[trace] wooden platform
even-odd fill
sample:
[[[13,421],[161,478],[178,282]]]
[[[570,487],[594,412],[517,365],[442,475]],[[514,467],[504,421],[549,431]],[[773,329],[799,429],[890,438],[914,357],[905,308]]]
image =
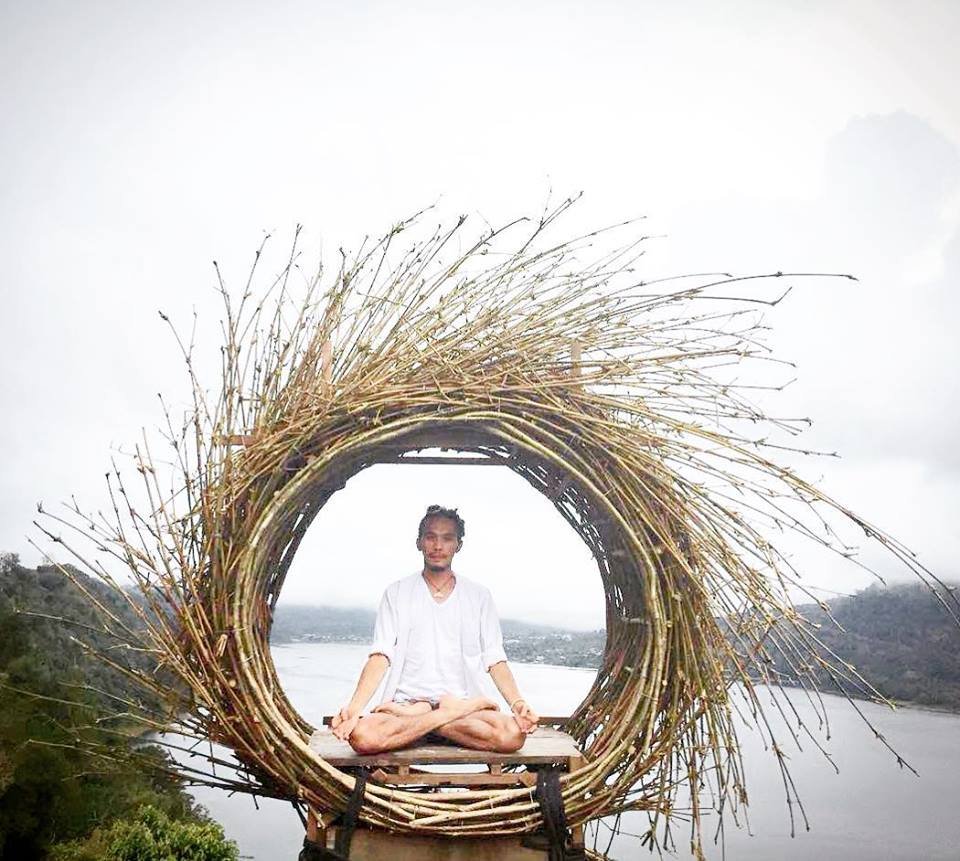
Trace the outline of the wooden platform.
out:
[[[481,751],[461,747],[451,744],[438,744],[420,745],[376,755],[358,755],[350,746],[348,742],[338,739],[327,727],[315,731],[309,741],[310,748],[332,765],[337,767],[382,766],[472,763],[485,765],[494,764],[540,764],[559,763],[582,756],[573,738],[568,734],[549,727],[540,727],[528,736],[523,746],[515,752],[506,754]]]
[[[358,755],[347,742],[337,738],[328,727],[314,731],[309,742],[309,747],[330,764],[338,768],[365,767],[374,769],[369,777],[376,782],[403,785],[456,786],[486,786],[535,785],[536,773],[515,767],[531,765],[555,765],[573,771],[583,762],[583,756],[571,735],[550,727],[540,727],[528,736],[523,746],[514,753],[495,753],[465,748],[445,743],[421,744],[407,748],[373,755]],[[468,771],[449,768],[458,765],[476,766],[478,770]],[[431,770],[423,766],[440,766],[441,770]]]
[[[541,726],[527,737],[523,746],[514,753],[495,753],[460,747],[451,743],[429,743],[375,755],[358,755],[347,742],[337,739],[327,725],[314,732],[309,741],[309,747],[330,764],[339,768],[371,768],[369,779],[377,783],[402,786],[421,786],[440,791],[447,787],[536,786],[536,767],[551,765],[571,772],[583,764],[584,756],[570,735],[552,727]],[[381,861],[388,858],[398,861],[546,861],[548,852],[524,847],[520,837],[447,840],[389,833],[360,827],[354,834],[349,857],[358,861]],[[331,847],[337,835],[336,815],[325,816],[317,810],[321,842]],[[583,846],[583,827],[572,828],[572,843]]]

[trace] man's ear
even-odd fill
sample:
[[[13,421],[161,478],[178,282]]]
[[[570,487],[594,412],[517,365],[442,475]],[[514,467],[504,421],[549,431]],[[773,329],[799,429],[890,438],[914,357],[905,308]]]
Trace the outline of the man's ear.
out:
[[[419,535],[416,541],[416,548],[421,551],[422,551],[421,540],[423,539]]]

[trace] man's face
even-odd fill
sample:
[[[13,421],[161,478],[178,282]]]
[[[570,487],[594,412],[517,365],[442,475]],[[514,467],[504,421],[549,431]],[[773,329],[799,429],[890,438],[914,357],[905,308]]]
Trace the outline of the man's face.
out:
[[[456,523],[447,517],[437,516],[429,518],[424,526],[422,534],[418,540],[417,545],[423,554],[425,568],[430,571],[439,572],[449,569],[452,562],[453,557],[460,548],[460,542],[457,536]]]

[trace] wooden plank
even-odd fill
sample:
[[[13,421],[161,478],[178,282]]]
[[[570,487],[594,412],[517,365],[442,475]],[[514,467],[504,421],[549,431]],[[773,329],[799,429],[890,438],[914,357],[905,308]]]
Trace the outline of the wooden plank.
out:
[[[357,755],[347,742],[339,740],[328,730],[316,730],[309,740],[309,747],[319,756],[335,767],[364,766],[397,768],[402,765],[452,763],[499,764],[503,765],[544,764],[578,758],[582,756],[573,738],[567,734],[549,727],[541,727],[529,736],[520,750],[508,754],[474,750],[450,744],[429,744],[371,755]]]
[[[503,466],[508,463],[507,459],[492,457],[488,458],[484,457],[434,456],[387,456],[375,458],[377,463],[427,465],[483,466]]]
[[[482,430],[478,430],[476,426],[469,423],[457,425],[441,421],[434,425],[421,425],[393,438],[388,442],[382,444],[382,448],[389,448],[409,450],[430,448],[475,450],[479,448],[510,448],[511,443],[492,433]]]
[[[583,823],[571,827],[571,843],[575,846],[583,846],[585,837]],[[587,761],[583,756],[571,758],[568,764],[568,772],[573,772],[583,767]]]
[[[430,773],[419,771],[414,774],[395,774],[379,768],[370,773],[372,781],[389,785],[407,785],[463,787],[536,786],[537,774],[533,772],[522,772],[502,774],[475,773],[437,772]]]
[[[582,824],[571,827],[571,836],[570,841],[572,845],[580,847],[584,846],[584,828]]]

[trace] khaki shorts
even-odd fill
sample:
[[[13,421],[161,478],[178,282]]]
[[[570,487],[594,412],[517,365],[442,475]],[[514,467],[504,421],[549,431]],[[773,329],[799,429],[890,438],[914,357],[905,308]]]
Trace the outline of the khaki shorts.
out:
[[[403,705],[411,705],[422,702],[429,703],[434,711],[439,708],[440,701],[439,698],[425,697],[421,698],[405,698],[393,701],[398,704]]]

